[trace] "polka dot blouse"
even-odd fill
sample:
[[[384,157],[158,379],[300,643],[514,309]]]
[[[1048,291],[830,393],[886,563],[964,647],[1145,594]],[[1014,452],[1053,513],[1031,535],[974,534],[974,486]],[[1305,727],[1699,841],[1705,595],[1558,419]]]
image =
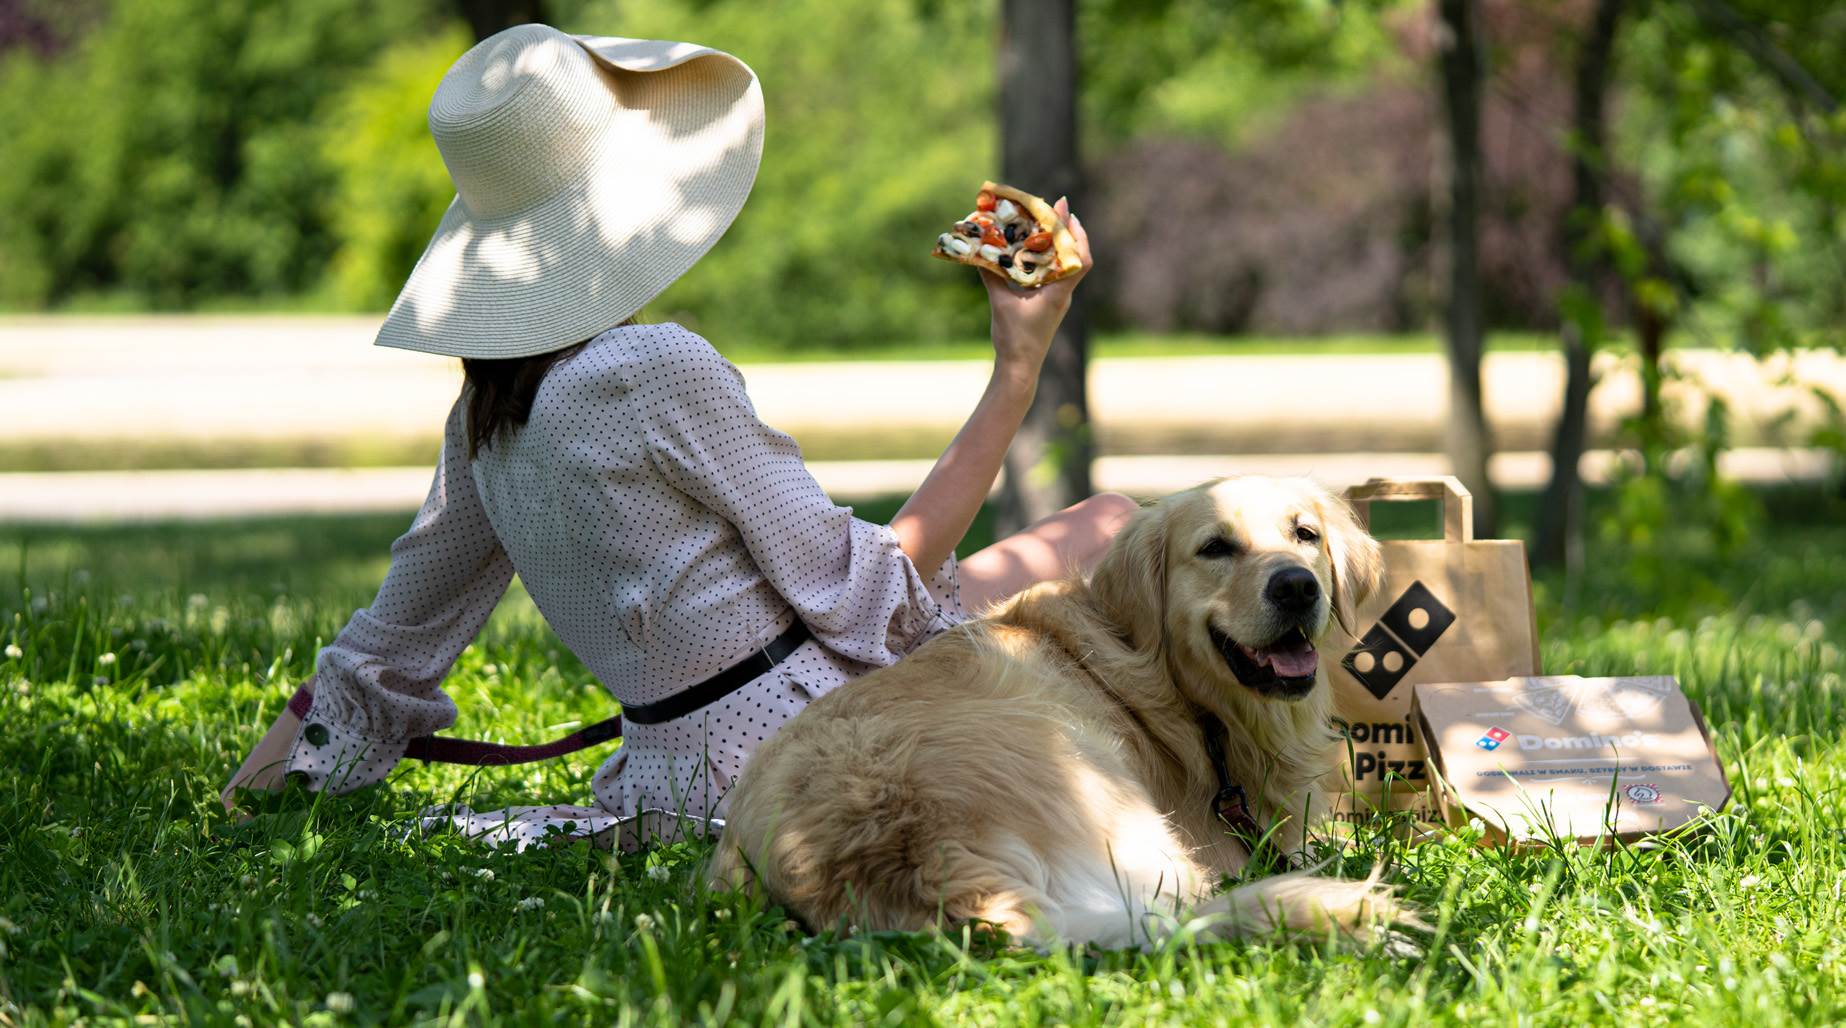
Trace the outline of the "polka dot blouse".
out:
[[[888,665],[963,617],[952,556],[926,580],[903,553],[893,532],[834,504],[804,466],[794,440],[758,420],[737,370],[700,337],[675,324],[612,328],[548,371],[526,424],[468,460],[462,402],[447,417],[442,455],[428,497],[406,533],[392,543],[390,568],[376,597],[319,653],[309,712],[285,768],[305,775],[311,786],[339,793],[379,781],[397,764],[408,740],[451,726],[457,710],[439,685],[459,653],[477,634],[516,572],[552,629],[621,703],[642,704],[667,698],[740,661],[802,619],[814,635],[775,668],[718,702],[668,723],[625,726],[625,740],[594,777],[595,808],[567,808],[579,826],[585,811],[614,818],[656,807],[702,816],[716,814],[752,749],[813,699],[868,669]],[[548,821],[545,808],[521,809],[528,822]]]

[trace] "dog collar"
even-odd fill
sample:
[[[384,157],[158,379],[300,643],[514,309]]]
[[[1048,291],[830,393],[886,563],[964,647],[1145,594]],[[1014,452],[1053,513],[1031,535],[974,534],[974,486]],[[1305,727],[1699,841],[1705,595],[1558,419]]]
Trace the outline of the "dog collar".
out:
[[[1220,719],[1210,712],[1201,709],[1196,716],[1209,760],[1218,783],[1218,788],[1211,803],[1211,813],[1242,844],[1253,859],[1260,855],[1266,861],[1281,866],[1280,854],[1276,852],[1268,834],[1262,830],[1251,811],[1246,791],[1229,774],[1222,738],[1226,730]]]

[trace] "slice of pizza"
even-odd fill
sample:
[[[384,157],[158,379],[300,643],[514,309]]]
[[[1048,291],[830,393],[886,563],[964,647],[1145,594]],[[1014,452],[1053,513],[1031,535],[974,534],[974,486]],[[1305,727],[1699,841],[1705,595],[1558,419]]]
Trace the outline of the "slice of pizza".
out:
[[[945,260],[986,268],[1024,287],[1036,287],[1074,274],[1082,268],[1074,237],[1052,206],[1040,198],[991,181],[983,183],[974,211],[939,236],[932,254]]]

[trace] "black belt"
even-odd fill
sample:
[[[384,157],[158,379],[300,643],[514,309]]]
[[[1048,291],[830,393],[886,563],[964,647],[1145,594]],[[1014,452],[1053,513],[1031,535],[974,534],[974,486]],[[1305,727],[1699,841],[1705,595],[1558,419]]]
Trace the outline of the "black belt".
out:
[[[813,634],[798,618],[791,627],[760,650],[732,666],[683,691],[656,702],[636,705],[623,704],[622,718],[631,723],[649,725],[670,721],[694,712],[729,695],[776,666]]]
[[[624,719],[635,724],[656,724],[682,717],[725,697],[776,666],[812,635],[806,625],[798,619],[788,630],[754,654],[682,692],[655,703],[624,706],[622,714],[600,721],[562,738],[541,745],[519,746],[432,735],[408,740],[405,756],[419,760],[481,766],[491,766],[527,763],[569,754],[622,736]],[[290,698],[288,708],[305,721],[304,738],[316,747],[327,742],[327,727],[310,719],[313,696],[305,683]]]

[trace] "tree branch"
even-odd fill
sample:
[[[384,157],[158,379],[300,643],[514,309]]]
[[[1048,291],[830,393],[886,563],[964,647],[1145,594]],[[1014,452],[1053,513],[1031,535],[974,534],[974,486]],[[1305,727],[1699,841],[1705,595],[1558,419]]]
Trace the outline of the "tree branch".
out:
[[[1834,113],[1839,107],[1838,99],[1796,59],[1771,41],[1759,26],[1752,23],[1723,0],[1693,0],[1693,5],[1700,17],[1721,34],[1730,38],[1760,66],[1780,82],[1786,91],[1812,104],[1828,114]]]

